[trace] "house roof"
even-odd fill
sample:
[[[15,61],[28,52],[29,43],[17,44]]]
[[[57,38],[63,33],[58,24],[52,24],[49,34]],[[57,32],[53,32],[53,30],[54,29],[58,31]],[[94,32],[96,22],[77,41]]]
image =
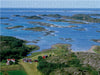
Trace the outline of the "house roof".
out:
[[[7,59],[7,61],[11,61],[11,60],[15,61],[15,59]]]

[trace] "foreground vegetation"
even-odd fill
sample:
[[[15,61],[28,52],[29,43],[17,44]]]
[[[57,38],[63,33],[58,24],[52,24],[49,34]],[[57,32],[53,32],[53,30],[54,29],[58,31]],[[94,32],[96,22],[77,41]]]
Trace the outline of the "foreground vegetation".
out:
[[[38,63],[36,62],[31,63],[33,64],[27,63],[23,63],[22,59],[21,61],[20,59],[20,63],[24,68],[28,75],[60,75],[58,74],[63,75],[82,75],[80,74],[85,75],[98,75],[98,70],[100,66],[99,65],[100,60],[98,59],[100,59],[100,55],[96,54],[97,53],[77,52],[75,53],[71,51],[70,46],[72,45],[66,44],[55,44],[57,45],[53,45],[52,48],[45,51],[39,52],[34,53],[30,56],[27,58],[32,58],[32,60],[38,59],[39,62]],[[48,58],[44,59],[41,57],[45,55],[48,55]],[[95,61],[97,62],[94,62]]]
[[[50,51],[53,52],[53,55],[48,55],[50,56],[46,59],[43,59],[40,55],[38,58],[39,62],[39,66],[38,64],[37,69],[43,73],[45,75],[59,75],[57,74],[64,75],[82,75],[80,74],[85,75],[98,75],[98,70],[97,72],[96,68],[93,67],[87,63],[88,64],[86,64],[82,62],[81,61],[78,56],[79,56],[78,53],[76,54],[70,51],[68,47],[68,45],[66,49],[66,45],[61,45],[59,44],[54,46],[56,47]]]
[[[5,66],[1,66],[1,70],[0,68],[1,74],[0,75],[27,75],[22,66],[20,65],[7,65]]]
[[[24,56],[23,55],[24,50],[27,55],[27,51],[26,53],[27,49],[29,53],[29,50],[34,49],[32,50],[37,49],[38,49],[38,47],[30,45],[25,46],[27,45],[23,44],[26,42],[25,41],[17,39],[17,38],[6,36],[0,36],[1,40],[1,46],[0,44],[1,48],[1,52],[6,54],[7,55],[3,56],[2,57],[2,62],[8,58],[12,58],[13,57],[20,60],[17,61],[19,61],[17,65],[6,65],[2,63],[0,63],[1,64],[1,68],[0,72],[4,74],[2,75],[98,75],[98,72],[100,68],[99,61],[100,63],[100,54],[87,52],[72,52],[71,47],[70,49],[71,45],[67,44],[56,44],[51,47],[52,48],[41,52],[32,53],[32,55],[25,58],[31,58],[33,60],[38,60],[38,62],[34,62],[30,63],[23,62],[21,58],[26,57]],[[95,50],[96,52],[100,50],[100,48],[98,45]],[[46,55],[49,57],[44,59],[41,57],[43,56]],[[11,50],[6,50],[9,49]],[[7,54],[5,53],[9,53]],[[15,54],[16,52],[16,56]],[[18,55],[20,56],[17,56]]]
[[[31,50],[35,50],[39,48],[39,47],[34,45],[33,47],[29,47],[25,45],[25,41],[23,40],[18,39],[13,37],[7,36],[0,36],[0,49],[1,47],[0,51],[1,55],[0,58],[1,60],[0,61],[5,62],[6,62],[7,59],[16,59],[16,61],[21,58],[25,57]]]

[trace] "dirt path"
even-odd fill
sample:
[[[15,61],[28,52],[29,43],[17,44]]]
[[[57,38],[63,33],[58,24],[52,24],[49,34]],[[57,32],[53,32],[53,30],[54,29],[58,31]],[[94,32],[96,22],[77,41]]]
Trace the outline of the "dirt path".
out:
[[[41,75],[41,74],[37,69],[37,64],[39,63],[34,62],[30,63],[26,63],[22,61],[20,61],[20,63],[23,67],[25,70],[27,74],[28,75]],[[32,58],[33,61],[35,58]]]
[[[38,71],[37,68],[38,63],[36,62],[29,63],[23,62],[21,59],[19,64],[21,64],[25,70],[27,74],[28,75],[41,75],[41,72]],[[48,55],[48,53],[44,53],[42,54],[38,54],[35,56],[31,57],[33,61],[34,60],[38,58],[38,56]]]

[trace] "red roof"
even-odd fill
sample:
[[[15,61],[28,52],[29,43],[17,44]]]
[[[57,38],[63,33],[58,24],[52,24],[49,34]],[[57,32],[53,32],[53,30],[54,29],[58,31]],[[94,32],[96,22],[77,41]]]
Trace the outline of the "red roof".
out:
[[[15,59],[7,59],[7,61],[11,61],[11,60],[15,61]]]
[[[43,59],[47,58],[45,57],[47,56],[43,56]]]

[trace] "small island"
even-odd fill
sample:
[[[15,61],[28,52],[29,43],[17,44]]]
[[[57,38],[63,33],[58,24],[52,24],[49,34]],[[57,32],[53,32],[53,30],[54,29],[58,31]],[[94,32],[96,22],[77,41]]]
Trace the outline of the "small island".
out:
[[[10,19],[7,17],[0,17],[0,19]]]
[[[54,19],[56,20],[51,20],[49,21],[58,22],[68,22],[72,24],[87,24],[89,23],[79,21],[75,21],[74,19],[74,21],[72,20],[68,21],[70,20],[60,19]]]
[[[96,18],[91,18],[93,17],[89,16],[89,14],[76,14],[70,17],[68,17],[69,19],[80,20],[90,22],[96,23],[100,23],[100,19]]]
[[[13,17],[20,17],[20,15],[13,15]]]
[[[23,17],[27,19],[44,19],[40,17],[35,15],[33,16],[28,16],[16,15],[11,15],[14,17]]]
[[[82,31],[86,31],[86,29],[84,28],[80,28],[78,29],[73,29],[75,30]]]
[[[66,22],[75,23],[79,24],[77,23],[82,24],[88,24],[88,22],[99,23],[100,23],[100,19],[98,18],[94,18],[90,16],[100,16],[100,14],[77,14],[70,16],[65,16],[57,14],[52,14],[54,15],[50,14],[47,14],[49,15],[43,14],[45,15],[41,15],[39,16],[44,16],[49,17],[60,18],[56,20],[52,20],[50,21],[61,22]],[[77,21],[66,21],[65,19],[77,20],[81,20],[79,22]],[[85,22],[80,22],[82,21],[87,21]],[[63,20],[62,21],[62,19],[63,19]]]
[[[70,25],[66,27],[70,28],[79,27],[75,25],[74,25]]]
[[[34,24],[43,26],[52,27],[63,28],[67,28],[67,26],[58,26],[53,24],[42,22],[29,22],[30,24]]]
[[[41,40],[31,40],[33,41],[28,41],[28,43],[39,43],[37,42]]]
[[[73,41],[72,38],[60,38],[61,40],[71,42]]]
[[[6,25],[10,25],[10,23],[2,23],[0,24]]]
[[[100,33],[100,31],[99,30],[95,31]]]
[[[44,19],[38,16],[25,16],[26,19]]]
[[[12,27],[6,27],[6,29],[10,29],[21,28],[25,26],[14,26]]]
[[[56,32],[55,31],[46,31],[44,35],[45,36],[49,36],[47,35],[55,36],[52,34]]]
[[[100,16],[100,14],[88,14],[91,16]]]
[[[35,27],[31,28],[26,28],[22,30],[27,30],[38,31],[45,31],[47,30],[43,27]]]
[[[100,39],[92,39],[92,41],[99,43],[100,43]]]
[[[49,17],[60,18],[63,16],[59,14],[50,14],[46,15],[48,14],[42,14],[44,15],[40,15],[38,16]]]

